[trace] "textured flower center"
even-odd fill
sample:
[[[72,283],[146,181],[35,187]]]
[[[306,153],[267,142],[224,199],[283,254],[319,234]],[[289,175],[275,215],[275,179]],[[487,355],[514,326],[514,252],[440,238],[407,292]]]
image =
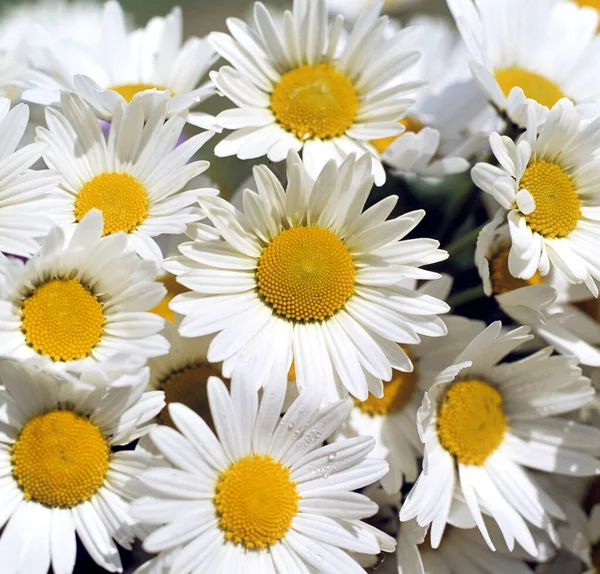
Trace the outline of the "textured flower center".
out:
[[[295,483],[291,481],[289,469],[269,456],[254,455],[243,458],[221,473],[216,486],[214,502],[219,518],[219,525],[225,534],[227,540],[244,545],[247,549],[259,548],[263,549],[284,538],[298,509],[299,497]]]
[[[169,307],[171,300],[177,295],[190,291],[188,289],[176,281],[176,276],[169,274],[164,277],[158,279],[158,281],[162,282],[167,289],[167,293],[162,301],[152,309],[149,311],[162,317],[169,322],[174,323],[175,314]]]
[[[508,96],[513,87],[520,87],[523,91],[526,97],[535,100],[540,104],[548,108],[552,108],[556,102],[565,96],[557,85],[543,76],[533,72],[516,67],[498,70],[495,74],[495,78],[505,96]]]
[[[497,449],[502,442],[507,425],[507,418],[504,414],[502,397],[496,388],[477,379],[455,382],[447,392],[438,412],[437,431],[439,440],[444,449],[456,458],[457,462],[467,465],[483,465],[488,457]]]
[[[374,146],[377,151],[382,155],[399,136],[395,135],[370,141],[369,143]],[[398,122],[405,127],[405,132],[419,133],[424,127],[419,121],[409,116],[407,116]]]
[[[490,275],[494,294],[499,295],[524,287],[532,285],[540,285],[544,282],[538,270],[530,279],[526,280],[513,277],[509,270],[508,264],[509,248],[500,251],[491,259],[491,271]]]
[[[80,221],[91,209],[96,208],[102,211],[104,220],[104,235],[121,231],[128,232],[134,231],[147,218],[149,203],[145,187],[134,177],[126,173],[102,173],[84,185],[76,198],[74,210],[76,221]]]
[[[288,229],[283,231],[264,249],[259,261],[256,276],[259,293],[274,310],[278,314],[297,321],[323,320],[342,308],[354,291],[355,267],[351,255],[340,239],[327,229],[307,226]]]
[[[208,423],[212,423],[208,400],[207,389],[208,378],[212,376],[221,377],[220,373],[210,365],[202,364],[195,364],[172,373],[162,382],[161,387],[165,394],[165,406],[159,415],[159,423],[174,427],[174,425],[167,408],[170,403],[182,403],[190,408],[198,414]]]
[[[574,0],[577,5],[584,7],[590,7],[600,11],[600,0]]]
[[[322,63],[314,66],[306,65],[286,73],[275,87],[272,94],[271,105],[274,115],[283,128],[292,133],[302,141],[313,138],[324,139],[341,136],[353,123],[358,109],[358,98],[351,81],[329,64]]]
[[[127,101],[125,102],[130,102],[137,93],[147,90],[153,89],[162,90],[166,90],[167,88],[150,84],[138,83],[140,84],[124,84],[113,86],[107,89],[117,92]]]
[[[581,215],[581,203],[570,176],[557,164],[542,160],[531,163],[526,169],[519,185],[520,189],[527,189],[534,199],[536,207],[532,213],[524,216],[530,228],[545,237],[553,238],[566,236],[574,229]]]
[[[12,449],[13,474],[24,494],[25,499],[35,501],[50,507],[72,507],[90,499],[103,484],[109,465],[110,446],[98,427],[87,419],[67,410],[56,410],[32,418],[24,426]]]
[[[100,342],[103,331],[104,318],[102,305],[94,295],[76,279],[54,279],[35,289],[31,295],[23,301],[21,329],[25,336],[26,343],[38,353],[45,355],[56,361],[71,361],[89,356],[95,346]]]

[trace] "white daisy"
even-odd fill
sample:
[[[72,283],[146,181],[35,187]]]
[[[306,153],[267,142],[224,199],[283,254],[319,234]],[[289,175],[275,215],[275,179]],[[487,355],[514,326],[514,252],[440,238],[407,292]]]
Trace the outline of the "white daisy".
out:
[[[583,111],[596,115],[600,112],[600,85],[596,80],[596,71],[600,65],[600,42],[595,37],[598,20],[597,12],[589,8],[581,8],[572,3],[555,0],[491,0],[484,2],[469,0],[448,0],[448,5],[469,51],[473,75],[490,101],[514,123],[525,127],[527,104],[532,103],[540,120],[544,120],[549,110],[563,97],[569,97]]]
[[[600,474],[600,462],[593,456],[600,453],[600,430],[553,416],[570,412],[584,405],[594,394],[589,379],[582,376],[575,357],[553,356],[551,346],[515,362],[498,364],[505,356],[530,339],[528,328],[523,327],[501,335],[501,322],[496,322],[477,335],[448,368],[441,372],[431,390],[427,392],[418,414],[419,431],[425,446],[424,469],[401,510],[400,517],[403,522],[415,518],[421,527],[431,524],[431,542],[434,549],[439,545],[448,518],[456,487],[467,504],[473,519],[490,547],[494,546],[482,517],[482,509],[498,523],[508,548],[512,550],[515,540],[533,557],[537,554],[536,546],[527,523],[552,533],[551,517],[564,518],[564,512],[536,483],[523,467],[527,467],[569,476],[588,476]]]
[[[180,246],[182,256],[165,261],[165,269],[178,276],[178,281],[193,291],[173,298],[171,309],[185,316],[179,331],[185,338],[219,332],[209,347],[208,357],[211,362],[224,361],[223,374],[229,378],[236,364],[251,361],[257,382],[262,385],[275,361],[282,361],[289,369],[293,357],[299,390],[309,385],[322,385],[331,401],[348,392],[363,401],[371,391],[377,398],[383,395],[382,379],[389,380],[393,370],[412,371],[410,360],[397,344],[418,344],[421,335],[443,336],[447,329],[437,314],[450,310],[445,302],[397,285],[402,278],[437,279],[439,275],[419,268],[447,258],[434,239],[401,240],[421,221],[425,211],[417,211],[386,221],[398,200],[394,195],[361,213],[371,187],[370,158],[364,155],[358,161],[353,154],[338,168],[333,160],[328,163],[316,182],[312,181],[295,151],[288,156],[288,184],[286,192],[267,166],[256,167],[254,173],[259,192],[244,191],[244,214],[217,196],[200,201],[214,227],[200,226],[196,241]]]
[[[233,376],[231,396],[220,379],[211,377],[208,384],[210,406],[218,437],[213,434],[204,420],[181,404],[170,404],[170,414],[181,434],[169,427],[159,427],[150,433],[151,440],[173,468],[155,468],[141,473],[140,480],[156,494],[138,499],[132,505],[133,516],[141,522],[162,526],[145,539],[144,548],[151,552],[166,552],[171,561],[169,572],[180,574],[203,571],[218,574],[232,572],[296,573],[315,572],[364,572],[345,551],[378,554],[381,547],[379,538],[387,539],[383,533],[376,534],[360,520],[375,513],[378,507],[363,495],[352,492],[377,480],[388,470],[386,462],[365,458],[373,446],[373,438],[361,437],[323,447],[319,446],[345,421],[351,407],[350,401],[339,401],[319,411],[322,395],[316,388],[304,391],[281,420],[280,415],[285,392],[285,373],[278,366],[268,389],[259,403],[255,384],[241,371]]]
[[[161,284],[153,282],[156,272],[155,264],[141,260],[133,253],[126,253],[127,237],[121,233],[102,238],[103,220],[99,210],[92,210],[81,222],[72,238],[68,242],[60,228],[54,228],[45,240],[39,253],[25,264],[16,259],[4,260],[0,266],[0,356],[15,358],[23,361],[37,359],[49,368],[79,370],[96,365],[118,354],[125,354],[144,358],[165,354],[168,350],[168,341],[159,334],[165,322],[161,317],[145,312],[163,298],[165,290]]]
[[[152,19],[145,28],[128,32],[122,8],[117,1],[111,0],[104,5],[99,25],[101,32],[97,42],[79,43],[72,38],[62,39],[59,34],[47,47],[42,68],[28,75],[28,85],[22,96],[25,100],[45,105],[61,104],[60,94],[62,90],[75,92],[83,96],[103,119],[110,120],[122,103],[131,101],[138,94],[141,99],[151,105],[158,91],[168,91],[171,96],[168,106],[168,116],[188,110],[212,95],[215,91],[209,83],[199,84],[215,60],[215,55],[207,41],[191,36],[182,46],[183,26],[181,8],[174,8],[169,15]],[[214,126],[214,118],[204,113],[192,112],[187,119],[190,123],[207,129]]]
[[[76,558],[76,534],[94,561],[110,572],[122,572],[121,562],[115,542],[130,549],[137,529],[128,509],[128,482],[144,467],[144,460],[131,451],[115,452],[114,447],[130,443],[152,427],[147,424],[164,405],[163,392],[144,393],[148,379],[148,369],[143,369],[137,374],[124,374],[107,388],[88,384],[64,374],[51,375],[5,359],[2,363],[2,384],[0,395],[2,432],[0,436],[0,463],[3,469],[0,485],[3,529],[0,539],[0,558],[3,572],[46,574],[51,564],[55,573],[72,573]]]
[[[104,214],[104,235],[122,231],[126,233],[128,245],[143,258],[162,262],[162,252],[153,237],[162,234],[182,234],[185,230],[186,224],[201,218],[200,211],[192,206],[199,196],[218,194],[215,189],[199,189],[183,190],[187,183],[208,168],[209,163],[205,161],[189,161],[214,133],[206,132],[194,136],[177,147],[177,142],[186,121],[187,111],[171,117],[165,124],[168,101],[164,97],[145,115],[141,99],[137,99],[128,104],[117,104],[107,139],[103,134],[92,108],[79,96],[63,92],[61,97],[63,113],[51,108],[46,111],[47,128],[37,128],[38,139],[48,145],[43,157],[47,164],[64,176],[62,185],[55,193],[55,198],[60,200],[59,207],[49,214],[70,235],[90,209],[97,208]]]
[[[329,11],[333,15],[341,14],[351,20],[355,20],[367,8],[371,5],[375,4],[378,0],[328,0]],[[383,0],[383,10],[387,12],[396,12],[419,3],[423,0]]]
[[[271,161],[284,161],[289,150],[303,150],[303,158],[312,177],[316,177],[328,160],[335,159],[339,165],[349,153],[372,154],[372,168],[376,184],[381,185],[385,180],[385,173],[379,160],[367,144],[368,140],[400,134],[404,129],[398,123],[412,102],[404,96],[418,86],[405,83],[404,72],[418,60],[419,53],[410,49],[410,33],[402,31],[382,46],[381,42],[387,19],[378,17],[380,2],[368,9],[353,29],[341,54],[336,51],[343,27],[343,17],[339,17],[328,34],[326,0],[295,0],[293,11],[286,11],[282,21],[276,22],[260,1],[254,5],[255,30],[237,19],[229,19],[228,24],[232,36],[222,33],[212,33],[209,38],[216,51],[231,64],[210,75],[222,95],[227,96],[237,107],[221,113],[216,120],[220,126],[234,131],[216,146],[215,154],[219,156],[237,155],[241,160],[267,155]]]
[[[562,273],[570,283],[584,283],[594,296],[598,296],[598,288],[594,279],[600,280],[600,259],[596,250],[600,233],[600,213],[597,181],[600,176],[600,168],[595,156],[600,147],[600,118],[584,126],[580,124],[580,117],[569,100],[562,99],[553,107],[538,136],[538,125],[533,109],[529,106],[527,131],[515,142],[494,132],[490,137],[490,145],[500,167],[480,162],[471,170],[474,183],[488,193],[504,208],[512,244],[508,256],[508,268],[513,277],[530,280],[538,270],[545,277],[553,268]]]

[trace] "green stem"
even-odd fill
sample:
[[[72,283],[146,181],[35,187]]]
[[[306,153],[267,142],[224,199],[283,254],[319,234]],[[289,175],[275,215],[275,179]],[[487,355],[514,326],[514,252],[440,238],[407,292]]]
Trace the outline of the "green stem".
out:
[[[448,304],[453,308],[460,306],[465,304],[485,297],[485,294],[483,290],[483,286],[480,284],[461,292],[455,294],[449,297]]]
[[[450,257],[454,256],[463,251],[474,245],[481,230],[487,223],[487,222],[475,228],[458,238],[451,242],[445,249],[449,252]]]

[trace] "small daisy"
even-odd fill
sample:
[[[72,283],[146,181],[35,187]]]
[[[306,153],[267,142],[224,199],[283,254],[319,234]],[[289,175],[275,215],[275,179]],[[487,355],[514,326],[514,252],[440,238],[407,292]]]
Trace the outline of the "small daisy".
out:
[[[286,192],[267,166],[256,167],[254,173],[259,192],[244,190],[244,215],[220,197],[201,199],[201,205],[216,228],[201,226],[196,241],[181,245],[182,256],[165,261],[165,269],[178,276],[178,281],[193,291],[174,297],[170,308],[185,316],[180,327],[181,336],[192,337],[219,332],[209,347],[208,357],[211,362],[223,362],[223,375],[229,377],[239,362],[251,361],[258,384],[263,384],[275,361],[284,362],[289,369],[293,358],[298,389],[318,384],[332,401],[348,392],[362,401],[367,399],[369,391],[379,398],[383,393],[382,379],[390,380],[393,368],[403,371],[413,370],[409,358],[397,344],[418,344],[421,335],[444,336],[447,327],[437,315],[450,309],[443,301],[397,285],[402,278],[435,279],[440,275],[419,268],[445,259],[447,255],[433,239],[402,240],[424,217],[424,211],[417,211],[386,221],[398,198],[390,197],[361,213],[373,182],[368,155],[356,160],[353,154],[339,168],[331,160],[314,184],[297,154],[291,151],[288,160],[288,184]]]
[[[594,296],[598,297],[598,288],[594,279],[600,280],[600,259],[597,248],[600,231],[600,193],[597,185],[600,169],[594,155],[600,149],[600,118],[584,127],[580,122],[580,117],[569,100],[562,99],[553,107],[538,136],[538,125],[533,109],[529,107],[527,131],[515,142],[494,132],[490,137],[490,145],[500,167],[485,163],[478,163],[472,170],[473,182],[490,195],[504,208],[512,244],[508,256],[508,266],[511,276],[531,281],[538,270],[543,277],[556,268],[571,284],[584,283]]]
[[[284,371],[276,367],[276,374],[259,403],[255,384],[239,371],[233,376],[231,396],[219,378],[211,377],[208,383],[208,396],[218,438],[211,431],[205,421],[184,405],[170,404],[170,415],[181,434],[169,427],[160,427],[150,432],[150,439],[173,468],[154,468],[141,473],[140,480],[156,494],[138,499],[132,505],[133,516],[141,522],[161,526],[144,540],[146,551],[167,553],[173,561],[168,572],[180,574],[195,572],[264,572],[292,574],[308,572],[364,572],[345,551],[378,554],[381,548],[380,538],[388,538],[382,533],[376,534],[360,520],[377,512],[377,506],[365,496],[352,492],[379,479],[388,469],[386,462],[365,458],[374,445],[372,438],[360,437],[324,447],[320,446],[348,417],[351,401],[339,401],[319,410],[323,395],[314,388],[303,392],[281,420],[280,415],[286,387]]]
[[[598,12],[589,8],[580,8],[576,4],[554,0],[492,0],[485,2],[470,0],[448,0],[448,4],[470,54],[473,75],[490,101],[514,123],[524,127],[526,123],[527,103],[533,104],[539,119],[543,121],[549,111],[562,97],[573,100],[580,110],[595,116],[600,112],[600,85],[596,80],[600,57],[600,44],[595,37],[598,21]]]
[[[122,8],[116,0],[111,0],[104,5],[99,27],[101,31],[97,42],[78,42],[73,38],[56,38],[47,45],[43,67],[28,76],[28,86],[22,95],[25,100],[44,105],[57,105],[61,103],[61,90],[76,92],[85,98],[102,118],[110,120],[122,103],[131,101],[137,95],[151,106],[157,92],[168,91],[170,95],[167,112],[169,116],[188,110],[213,95],[214,89],[209,83],[199,84],[216,59],[207,41],[192,36],[182,46],[183,26],[181,9],[175,7],[168,16],[153,18],[144,29],[128,31]],[[190,123],[208,129],[214,126],[214,118],[204,113],[192,112],[187,119]]]
[[[143,467],[143,460],[130,451],[115,452],[114,447],[128,444],[152,428],[148,423],[164,405],[163,392],[144,392],[148,379],[148,368],[135,375],[127,374],[113,381],[108,389],[87,384],[64,374],[59,377],[4,359],[1,366],[3,385],[0,389],[2,434],[0,438],[0,464],[4,465],[0,484],[3,530],[0,539],[0,558],[3,572],[46,574],[51,564],[55,573],[71,574],[76,558],[76,534],[94,561],[109,572],[122,572],[121,562],[115,541],[129,550],[136,534],[135,524],[129,513],[127,484]]]
[[[81,222],[72,238],[66,241],[60,228],[54,228],[45,240],[38,255],[24,264],[17,259],[5,260],[0,268],[0,355],[25,361],[37,359],[49,368],[79,370],[96,365],[118,354],[125,354],[144,358],[161,355],[168,351],[168,341],[159,334],[165,322],[161,317],[145,312],[157,304],[164,296],[164,286],[153,281],[156,271],[154,263],[140,260],[134,253],[126,253],[127,237],[121,233],[102,238],[102,214],[93,209]]]
[[[63,113],[48,107],[46,114],[47,128],[37,128],[38,140],[48,145],[43,157],[47,164],[63,176],[62,186],[54,194],[60,205],[50,216],[70,234],[89,210],[95,208],[103,212],[104,220],[104,235],[125,231],[129,246],[143,258],[162,262],[162,252],[153,237],[163,234],[182,234],[187,224],[201,218],[200,211],[192,206],[199,196],[217,194],[218,190],[208,189],[183,190],[187,183],[208,168],[209,163],[205,161],[189,161],[214,133],[208,132],[196,135],[180,145],[176,145],[186,120],[187,111],[176,115],[165,123],[168,102],[164,97],[145,116],[142,101],[138,99],[128,104],[118,104],[106,139],[103,134],[92,108],[79,96],[63,92],[61,97]]]
[[[536,483],[523,467],[569,476],[589,476],[600,474],[600,463],[595,457],[600,451],[600,430],[553,416],[579,409],[595,394],[588,379],[582,376],[575,357],[553,356],[551,346],[515,362],[497,364],[507,355],[531,338],[525,326],[501,335],[501,322],[496,322],[477,335],[455,360],[454,364],[440,373],[434,386],[426,394],[418,414],[419,431],[425,446],[424,469],[408,496],[400,514],[402,522],[416,518],[420,526],[431,526],[431,545],[437,549],[444,532],[456,488],[464,499],[475,522],[490,547],[495,548],[482,517],[482,510],[497,522],[510,551],[516,540],[532,557],[538,554],[528,523],[552,532],[551,517],[564,518],[564,513]]]
[[[381,4],[377,3],[365,12],[348,37],[344,50],[336,53],[343,27],[343,17],[338,17],[331,30],[327,31],[327,0],[297,0],[292,11],[286,11],[282,21],[276,22],[261,2],[256,3],[254,13],[256,30],[235,19],[227,21],[232,36],[215,32],[208,37],[216,51],[232,64],[210,74],[221,94],[229,98],[237,107],[221,113],[216,120],[220,126],[234,131],[215,147],[216,156],[236,155],[242,160],[266,155],[275,162],[284,160],[289,150],[303,150],[303,158],[312,177],[316,177],[328,160],[335,159],[338,164],[351,153],[370,154],[376,185],[382,185],[386,175],[379,160],[367,144],[368,140],[400,134],[404,128],[398,123],[412,102],[404,96],[417,85],[405,83],[404,72],[417,61],[419,54],[408,47],[409,33],[402,31],[383,45],[381,43],[387,19],[377,17]]]

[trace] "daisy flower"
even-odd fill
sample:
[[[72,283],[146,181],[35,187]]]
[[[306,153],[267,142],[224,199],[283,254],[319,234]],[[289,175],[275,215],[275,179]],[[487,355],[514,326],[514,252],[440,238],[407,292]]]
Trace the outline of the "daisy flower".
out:
[[[540,120],[544,120],[548,112],[562,97],[573,100],[580,110],[595,116],[600,112],[600,86],[596,80],[596,71],[600,65],[600,44],[595,35],[598,24],[598,12],[589,8],[581,8],[575,4],[556,0],[492,0],[485,2],[470,0],[448,0],[448,5],[470,54],[473,75],[490,101],[514,123],[525,127],[528,103],[533,105]]]
[[[37,131],[38,140],[48,145],[43,157],[47,164],[63,176],[61,187],[54,194],[60,205],[49,215],[70,235],[88,211],[94,208],[101,210],[104,218],[104,235],[125,231],[129,248],[135,250],[142,258],[162,262],[162,252],[153,237],[163,234],[182,234],[187,224],[201,218],[199,211],[192,206],[199,196],[217,194],[217,189],[184,189],[188,182],[208,168],[209,163],[205,161],[189,161],[214,133],[206,132],[194,136],[181,145],[176,145],[186,121],[187,111],[171,117],[165,124],[168,101],[164,97],[145,115],[142,100],[137,99],[128,104],[118,104],[106,139],[103,134],[92,108],[79,96],[63,92],[61,97],[63,113],[51,108],[45,110],[48,129],[40,127]]]
[[[599,192],[596,181],[600,175],[600,170],[595,155],[600,147],[600,118],[585,126],[580,124],[580,117],[569,100],[562,99],[553,107],[540,131],[533,109],[529,107],[527,131],[515,142],[494,132],[490,137],[490,145],[500,167],[480,162],[472,169],[472,178],[476,185],[489,194],[504,208],[511,240],[511,245],[508,255],[508,268],[511,275],[519,279],[531,280],[538,270],[543,277],[556,268],[571,284],[584,283],[594,296],[598,297],[598,288],[594,279],[600,280],[600,261],[597,254],[597,245],[600,232]]]
[[[445,302],[397,285],[402,278],[437,279],[439,275],[419,268],[445,259],[447,255],[433,239],[402,240],[424,217],[424,211],[417,211],[386,221],[398,198],[390,197],[361,213],[373,182],[368,155],[357,160],[353,154],[339,168],[331,160],[314,183],[297,154],[291,151],[288,160],[288,183],[286,192],[266,165],[254,169],[258,192],[245,190],[243,198],[245,215],[217,196],[200,201],[214,227],[201,226],[195,241],[179,246],[182,256],[165,261],[165,268],[177,276],[179,282],[193,291],[175,297],[169,306],[184,317],[180,327],[181,336],[192,337],[219,332],[209,347],[208,360],[223,363],[223,376],[230,377],[237,363],[251,361],[257,382],[262,385],[276,360],[290,367],[293,358],[298,389],[311,385],[323,386],[331,401],[348,392],[362,401],[367,399],[369,391],[379,398],[383,393],[382,379],[390,380],[393,368],[407,372],[413,368],[408,357],[397,344],[418,344],[421,335],[443,336],[447,329],[437,314],[450,310]]]
[[[57,105],[61,103],[61,90],[79,93],[93,106],[99,116],[110,121],[121,104],[131,101],[136,95],[151,106],[158,92],[169,92],[168,115],[174,115],[190,109],[212,95],[215,91],[209,83],[199,84],[215,60],[215,55],[207,41],[192,36],[182,46],[183,26],[181,8],[175,8],[165,17],[155,17],[142,29],[128,31],[122,7],[114,0],[105,3],[100,20],[100,34],[97,42],[78,42],[72,38],[56,38],[48,43],[43,57],[45,61],[42,67],[29,74],[23,99],[43,105]],[[207,129],[214,126],[214,118],[204,113],[193,112],[187,117],[190,123]]]
[[[34,359],[49,367],[61,370],[78,370],[94,366],[118,354],[147,358],[168,352],[168,341],[159,334],[165,322],[161,317],[145,312],[157,304],[164,296],[164,287],[153,280],[157,271],[153,263],[141,260],[133,253],[126,252],[127,239],[123,232],[102,238],[103,220],[99,210],[92,210],[81,222],[71,240],[66,240],[61,228],[54,228],[44,241],[39,254],[24,264],[16,259],[4,260],[0,266],[0,356],[26,361]]]
[[[419,54],[409,48],[410,34],[403,31],[381,45],[387,18],[378,18],[380,2],[365,11],[350,34],[344,48],[338,54],[337,47],[343,27],[343,18],[339,16],[329,33],[327,27],[327,5],[325,0],[295,0],[293,11],[286,11],[282,21],[276,22],[261,2],[256,3],[254,13],[256,30],[237,19],[228,19],[231,35],[215,32],[208,37],[216,51],[232,64],[210,74],[220,93],[230,99],[237,107],[223,112],[216,118],[220,127],[235,130],[215,147],[216,156],[236,155],[242,160],[266,155],[275,162],[284,160],[289,150],[301,150],[310,175],[316,177],[330,158],[340,164],[349,153],[370,154],[376,185],[384,184],[385,173],[379,160],[367,144],[368,140],[400,134],[404,128],[398,123],[413,100],[404,97],[418,86],[405,83],[404,72],[417,61]]]
[[[129,443],[152,428],[147,424],[164,405],[163,392],[144,393],[148,379],[148,369],[143,369],[137,374],[124,374],[107,388],[88,384],[65,374],[50,374],[4,359],[1,366],[3,385],[0,389],[1,419],[3,431],[0,440],[0,458],[5,469],[0,480],[3,513],[1,518],[3,529],[0,539],[0,554],[4,571],[34,574],[47,574],[51,564],[55,573],[72,573],[76,558],[76,534],[94,561],[109,572],[122,572],[121,562],[115,542],[130,550],[136,531],[135,524],[129,513],[127,482],[133,479],[142,464],[132,451],[115,452],[114,448]]]
[[[564,513],[522,467],[570,476],[588,476],[600,474],[600,463],[595,457],[600,451],[600,431],[556,416],[580,408],[595,394],[588,379],[582,376],[575,357],[553,356],[551,347],[511,363],[498,363],[507,355],[532,338],[526,326],[501,334],[501,322],[496,322],[477,335],[449,367],[440,373],[434,386],[426,393],[418,415],[419,433],[425,446],[423,471],[408,496],[400,514],[402,522],[416,518],[420,527],[431,525],[431,545],[438,547],[447,522],[456,488],[461,493],[476,524],[491,549],[495,548],[482,516],[482,510],[497,522],[508,548],[512,550],[515,540],[532,556],[537,556],[537,548],[527,523],[551,532],[551,517],[564,518]]]
[[[52,222],[46,215],[56,207],[56,202],[50,194],[58,185],[61,179],[60,175],[45,169],[34,171],[30,169],[40,158],[46,146],[42,144],[32,144],[21,147],[17,150],[26,131],[29,118],[29,108],[24,104],[20,104],[11,109],[9,99],[0,97],[0,137],[0,251],[26,257],[39,250],[39,239],[46,235],[52,226]]]
[[[156,468],[141,472],[140,481],[156,493],[136,500],[132,506],[133,516],[143,523],[161,526],[144,540],[144,550],[169,554],[171,562],[169,572],[183,574],[199,571],[221,573],[242,571],[299,574],[309,570],[317,572],[364,572],[346,551],[377,555],[386,536],[363,524],[361,519],[374,514],[378,507],[365,496],[352,492],[379,479],[388,469],[386,462],[365,458],[373,446],[373,438],[360,437],[324,447],[320,446],[345,420],[351,407],[350,401],[338,401],[323,409],[318,409],[323,397],[315,388],[304,391],[281,420],[280,415],[286,387],[284,370],[276,368],[272,383],[259,402],[256,387],[243,371],[233,375],[231,396],[219,378],[211,377],[207,385],[210,407],[217,433],[216,438],[203,419],[181,404],[170,404],[170,414],[179,432],[166,426],[155,429],[148,435],[156,447],[173,468]]]

